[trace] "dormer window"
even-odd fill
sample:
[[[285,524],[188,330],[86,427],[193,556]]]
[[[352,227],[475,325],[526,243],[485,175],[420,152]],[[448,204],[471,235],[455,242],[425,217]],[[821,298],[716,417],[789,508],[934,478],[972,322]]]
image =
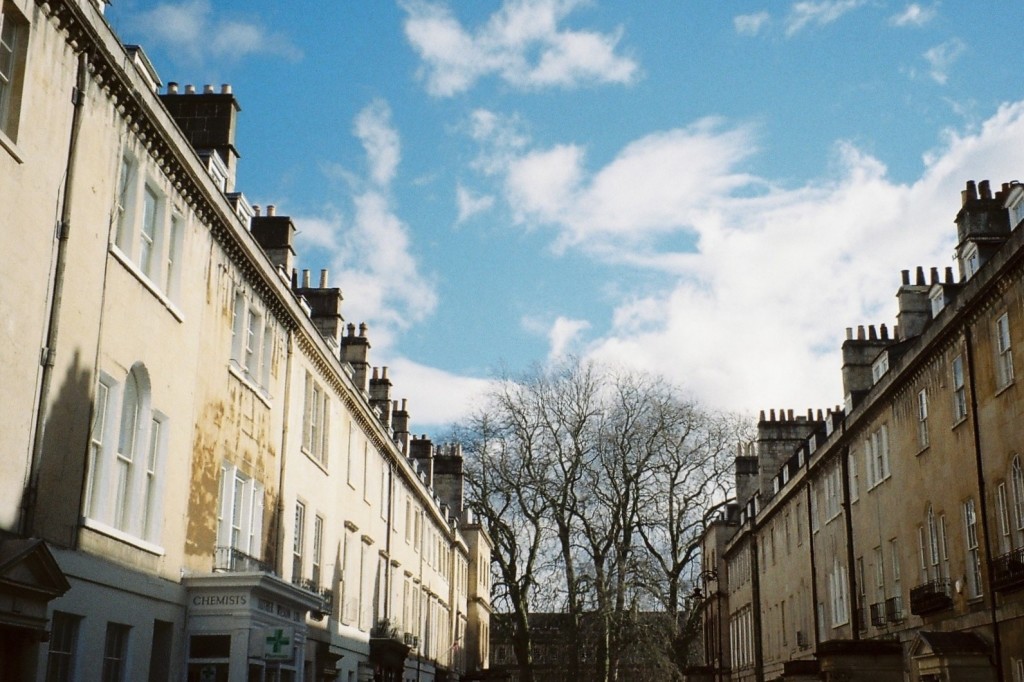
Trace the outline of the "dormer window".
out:
[[[1010,225],[1011,229],[1012,229],[1019,225],[1024,219],[1024,196],[1022,196],[1015,204],[1009,207]]]
[[[889,368],[888,353],[883,351],[874,362],[872,366],[872,375],[873,383],[876,383],[888,372]]]
[[[967,246],[963,255],[963,266],[966,279],[970,279],[978,270],[980,266],[980,259],[977,245],[972,243]]]
[[[931,313],[933,318],[937,317],[940,312],[944,309],[946,301],[945,300],[945,291],[941,285],[935,285],[932,289],[929,295],[931,307]]]

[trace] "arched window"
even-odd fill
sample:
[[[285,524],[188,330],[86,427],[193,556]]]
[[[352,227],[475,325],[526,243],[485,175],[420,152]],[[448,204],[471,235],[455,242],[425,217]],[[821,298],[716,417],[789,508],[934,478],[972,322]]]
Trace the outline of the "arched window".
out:
[[[161,499],[159,483],[166,438],[166,417],[152,408],[149,374],[143,363],[135,363],[120,386],[107,375],[101,376],[97,389],[90,443],[88,480],[84,508],[87,526],[116,537],[128,536],[152,543],[159,539],[158,519]]]

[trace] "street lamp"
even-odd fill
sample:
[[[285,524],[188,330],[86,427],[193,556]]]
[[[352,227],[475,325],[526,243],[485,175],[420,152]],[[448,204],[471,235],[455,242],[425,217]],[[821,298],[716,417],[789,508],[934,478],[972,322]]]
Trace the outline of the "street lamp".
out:
[[[703,620],[703,613],[713,595],[715,597],[715,604],[710,625],[704,623],[704,636],[705,662],[711,666],[715,680],[720,680],[723,672],[723,654],[719,621],[720,617],[720,605],[719,600],[721,593],[718,587],[718,572],[714,569],[700,571],[698,576],[699,584],[695,585],[692,596],[695,603],[700,605]],[[708,583],[713,581],[717,583],[713,594],[708,591]],[[702,585],[704,589],[704,594],[701,590]]]

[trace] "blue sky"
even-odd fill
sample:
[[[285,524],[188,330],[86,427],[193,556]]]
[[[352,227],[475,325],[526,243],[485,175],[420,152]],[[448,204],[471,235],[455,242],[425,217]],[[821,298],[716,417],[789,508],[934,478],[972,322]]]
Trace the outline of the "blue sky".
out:
[[[833,0],[709,2],[580,0],[271,2],[260,0],[117,0],[106,16],[125,42],[142,44],[165,82],[231,84],[242,106],[236,142],[241,152],[238,186],[253,204],[272,204],[297,221],[300,268],[331,270],[331,285],[342,287],[346,320],[369,323],[373,364],[389,366],[397,397],[408,397],[415,430],[429,430],[456,418],[498,369],[517,371],[571,354],[663,374],[712,406],[737,410],[822,408],[842,403],[839,350],[847,326],[894,322],[900,269],[950,265],[960,191],[967,179],[1024,180],[1024,95],[1018,35],[1024,13],[1021,2],[983,3]]]

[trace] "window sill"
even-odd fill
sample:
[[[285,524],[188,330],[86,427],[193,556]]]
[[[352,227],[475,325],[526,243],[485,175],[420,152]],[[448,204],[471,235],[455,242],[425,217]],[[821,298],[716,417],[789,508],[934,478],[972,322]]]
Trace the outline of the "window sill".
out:
[[[250,375],[242,369],[233,358],[228,364],[229,373],[255,394],[257,398],[269,409],[272,407],[269,395],[253,381]]]
[[[915,456],[916,457],[918,457],[926,453],[930,448],[930,443],[920,447]]]
[[[955,430],[967,421],[967,415],[965,415],[956,420],[951,426],[951,430]]]
[[[155,556],[164,556],[165,552],[164,548],[157,545],[135,537],[123,531],[91,518],[83,517],[82,524],[84,527],[111,538],[115,540],[129,544]]]
[[[993,396],[998,396],[1002,394],[1008,390],[1015,385],[1015,379],[1011,378],[1007,383],[997,388]]]
[[[184,322],[184,315],[177,307],[156,285],[126,254],[124,254],[116,244],[111,244],[108,251],[145,287],[155,296],[174,318],[179,322]]]
[[[24,157],[17,145],[4,131],[0,130],[0,147],[7,151],[14,160],[19,164],[24,164]]]
[[[305,448],[301,448],[301,451],[307,458],[311,462],[325,474],[329,474],[326,464],[321,462],[315,457]]]

